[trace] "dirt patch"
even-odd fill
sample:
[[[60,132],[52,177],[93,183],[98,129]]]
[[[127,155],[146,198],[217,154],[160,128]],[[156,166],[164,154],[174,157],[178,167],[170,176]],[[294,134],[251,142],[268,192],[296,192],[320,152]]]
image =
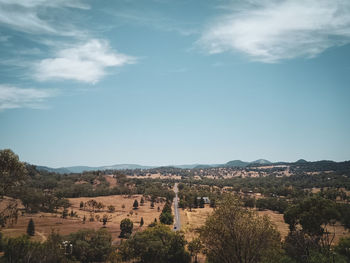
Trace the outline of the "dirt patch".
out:
[[[114,175],[105,175],[104,177],[109,184],[109,188],[113,188],[117,186],[118,185],[117,183],[117,179],[112,176]]]

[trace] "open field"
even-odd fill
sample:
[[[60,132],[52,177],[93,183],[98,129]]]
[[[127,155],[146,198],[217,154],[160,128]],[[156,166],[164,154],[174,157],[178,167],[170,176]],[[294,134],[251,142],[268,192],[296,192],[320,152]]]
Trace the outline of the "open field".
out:
[[[109,219],[107,224],[107,228],[112,235],[113,241],[114,243],[118,243],[120,239],[118,237],[120,233],[120,223],[123,218],[130,218],[134,224],[134,231],[139,231],[147,227],[147,225],[153,222],[156,217],[158,219],[161,211],[164,205],[164,202],[155,202],[155,206],[152,210],[150,206],[150,201],[145,200],[144,206],[139,206],[139,208],[134,211],[132,206],[135,199],[137,199],[140,205],[141,195],[126,196],[120,195],[115,195],[113,196],[75,198],[70,198],[71,207],[67,210],[70,212],[72,210],[77,213],[77,217],[71,217],[69,216],[65,219],[61,218],[61,214],[45,213],[29,214],[25,214],[19,217],[17,223],[3,230],[4,236],[18,236],[26,233],[27,224],[30,218],[33,218],[36,230],[36,234],[33,239],[40,241],[44,241],[53,229],[58,230],[60,234],[65,235],[83,229],[98,229],[102,227],[102,222],[96,219],[96,217],[102,218],[104,214],[108,215]],[[80,203],[81,201],[85,202],[92,199],[101,202],[105,205],[105,208],[100,211],[95,211],[93,214],[96,220],[90,223],[89,219],[91,214],[89,210],[84,211],[79,209]],[[115,206],[115,212],[109,214],[107,207],[111,205]],[[140,228],[140,222],[142,216],[144,220],[144,226]],[[85,225],[83,221],[84,214],[86,218]],[[160,207],[160,212],[158,212],[158,207]],[[121,207],[125,204],[125,208]]]
[[[213,209],[206,205],[205,208],[192,209],[192,212],[189,211],[189,209],[180,209],[180,213],[181,219],[182,229],[185,233],[186,239],[191,240],[197,236],[196,229],[200,227],[205,224],[206,217],[212,213]],[[283,239],[287,236],[289,231],[288,224],[285,223],[283,218],[283,214],[282,214],[268,210],[263,211],[257,211],[258,215],[262,216],[267,215],[270,219],[276,226],[281,235],[282,239]],[[338,223],[333,227],[329,227],[328,230],[331,234],[335,232],[335,236],[334,243],[337,244],[340,238],[346,236],[350,236],[350,233],[345,228]]]
[[[107,229],[112,235],[113,244],[117,244],[121,241],[118,237],[120,233],[120,223],[123,218],[130,218],[134,224],[134,232],[140,231],[144,229],[157,218],[157,221],[165,202],[160,201],[155,203],[155,208],[151,209],[150,204],[151,202],[145,198],[144,206],[139,206],[139,209],[133,210],[132,204],[136,198],[140,204],[141,195],[134,195],[130,196],[122,195],[115,195],[111,196],[70,198],[71,207],[67,210],[76,212],[76,217],[69,216],[65,219],[61,218],[61,213],[54,214],[50,213],[25,214],[19,217],[18,222],[12,226],[2,230],[5,236],[18,236],[26,233],[27,224],[31,217],[35,221],[36,234],[32,240],[45,241],[52,230],[57,230],[62,235],[67,235],[82,229],[98,229],[102,227],[101,218],[106,214],[109,218],[107,225]],[[196,230],[205,223],[207,216],[211,214],[214,209],[205,204],[205,208],[192,209],[192,211],[179,209],[181,219],[182,231],[184,231],[186,240],[190,241],[198,235]],[[267,215],[276,226],[282,237],[284,239],[288,233],[288,225],[284,223],[283,215],[272,211],[267,210],[265,211],[258,211],[258,215]],[[101,211],[90,212],[88,209],[80,210],[80,202],[86,202],[93,199],[106,205]],[[335,230],[336,235],[334,245],[338,242],[340,237],[346,236],[350,236],[349,232],[338,224],[333,228],[332,226],[329,230],[332,234]],[[114,213],[109,213],[107,208],[110,204],[116,207]],[[198,255],[199,262],[205,262],[205,257],[202,253]],[[144,220],[144,225],[141,229],[139,225],[142,216]],[[88,221],[92,213],[95,220],[92,222]],[[85,225],[83,222],[84,215],[86,219]]]

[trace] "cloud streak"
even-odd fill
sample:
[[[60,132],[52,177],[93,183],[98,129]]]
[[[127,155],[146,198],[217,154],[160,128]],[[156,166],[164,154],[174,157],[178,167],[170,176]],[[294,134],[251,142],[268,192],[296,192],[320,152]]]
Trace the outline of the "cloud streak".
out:
[[[51,8],[68,8],[89,9],[89,6],[78,1],[60,0],[27,0],[23,1],[19,0],[0,0],[0,23],[15,30],[27,33],[44,34],[42,33],[61,35],[73,35],[80,32],[69,29],[69,26],[65,26],[61,23],[53,25],[42,18],[42,14],[45,14],[47,9]]]
[[[199,33],[194,28],[193,24],[174,20],[169,17],[164,16],[155,12],[148,12],[132,10],[124,10],[116,12],[112,12],[109,10],[105,10],[105,12],[119,19],[127,21],[128,23],[135,24],[141,26],[146,27],[165,32],[174,32],[183,36],[188,36]]]
[[[269,63],[278,62],[285,59],[292,59],[298,57],[306,57],[310,58],[315,57],[329,48],[350,43],[350,1],[346,0],[286,0],[282,1],[272,0],[255,1],[251,0],[245,2],[245,6],[230,6],[229,13],[218,17],[216,21],[208,26],[197,43],[203,48],[211,54],[226,52],[234,52],[238,51],[246,54],[254,60]]]
[[[40,89],[30,88],[21,88],[13,86],[0,84],[0,111],[8,109],[23,108],[43,108],[43,102],[50,97],[55,96],[56,92],[55,90]]]
[[[55,80],[73,80],[88,83],[97,83],[106,73],[107,68],[112,67],[118,67],[133,63],[137,60],[132,57],[119,53],[111,48],[107,41],[96,39],[90,39],[87,43],[81,44],[75,46],[62,49],[57,52],[56,57],[44,59],[35,65],[35,79],[40,81]]]

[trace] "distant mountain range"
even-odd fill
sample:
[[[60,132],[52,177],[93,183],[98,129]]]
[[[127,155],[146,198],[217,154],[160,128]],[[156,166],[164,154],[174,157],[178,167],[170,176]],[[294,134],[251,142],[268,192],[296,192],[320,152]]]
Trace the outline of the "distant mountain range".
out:
[[[300,159],[295,162],[271,162],[267,160],[263,159],[259,159],[251,162],[247,162],[239,160],[233,160],[226,163],[220,164],[190,164],[180,165],[158,166],[149,166],[134,164],[119,164],[108,166],[91,167],[89,166],[74,166],[68,167],[54,168],[43,166],[35,166],[39,170],[44,170],[49,172],[53,172],[62,174],[67,173],[80,173],[86,171],[108,170],[141,169],[148,169],[164,167],[169,167],[185,169],[200,169],[220,167],[236,167],[240,168],[269,165],[291,165],[303,167],[308,167],[314,169],[321,167],[328,169],[350,169],[350,161],[338,162],[331,161],[327,160],[318,161],[314,162],[309,162],[303,159]]]
[[[37,166],[35,167],[39,170],[45,170],[50,172],[61,173],[59,174],[70,173],[80,173],[85,171],[108,170],[114,170],[135,169],[147,169],[156,168],[156,166],[145,166],[134,164],[115,164],[117,165],[105,166],[94,167],[86,166],[73,166],[69,167],[53,168],[45,166]]]
[[[69,167],[53,168],[45,166],[35,166],[39,170],[43,170],[62,174],[67,173],[80,173],[85,171],[108,170],[113,170],[136,169],[146,169],[157,168],[160,166],[147,166],[135,164],[115,164],[117,165],[105,166],[94,167],[86,166],[73,166]],[[245,167],[251,165],[258,164],[256,165],[273,164],[269,161],[264,159],[260,159],[252,162],[246,162],[239,160],[235,160],[222,164],[198,164],[176,165],[170,165],[169,167],[179,168],[184,169],[203,168],[220,167]]]

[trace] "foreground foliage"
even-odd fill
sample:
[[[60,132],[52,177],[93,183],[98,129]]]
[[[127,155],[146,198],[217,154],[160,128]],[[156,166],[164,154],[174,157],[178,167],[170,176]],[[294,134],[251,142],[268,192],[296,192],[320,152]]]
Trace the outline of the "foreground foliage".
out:
[[[200,231],[200,238],[206,249],[208,258],[210,262],[215,263],[223,262],[228,263],[233,263],[240,262],[244,263],[261,262],[268,258],[272,260],[271,256],[276,254],[280,249],[280,236],[278,232],[267,217],[259,217],[257,214],[242,207],[238,200],[231,196],[226,196],[212,215],[208,217],[205,224]]]
[[[144,231],[136,233],[133,237],[122,243],[119,249],[120,254],[124,260],[138,260],[143,263],[183,263],[190,262],[190,255],[185,250],[185,246],[186,242],[182,233],[171,231],[168,227],[157,223],[154,227],[150,227]]]

